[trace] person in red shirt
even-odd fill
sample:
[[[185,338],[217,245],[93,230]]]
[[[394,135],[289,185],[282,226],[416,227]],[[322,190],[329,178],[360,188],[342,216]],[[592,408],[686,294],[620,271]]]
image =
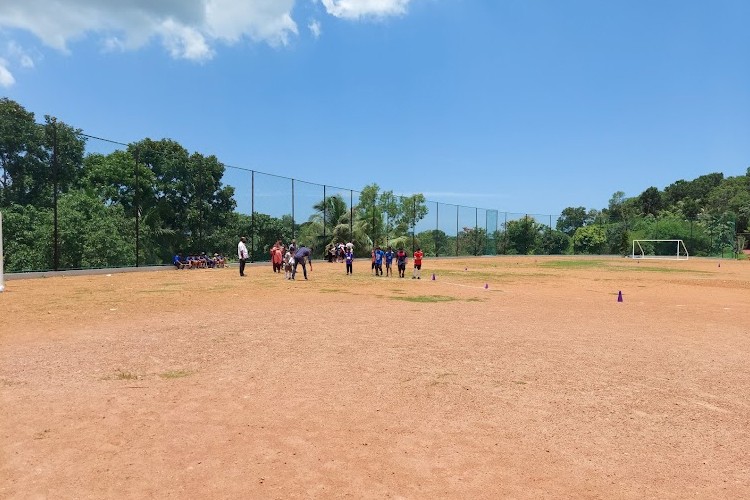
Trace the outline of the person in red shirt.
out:
[[[414,254],[414,268],[413,275],[412,279],[421,279],[421,272],[423,253],[418,246]]]
[[[271,249],[270,252],[272,263],[274,273],[278,272],[280,273],[282,266],[283,255],[280,241],[277,241]]]

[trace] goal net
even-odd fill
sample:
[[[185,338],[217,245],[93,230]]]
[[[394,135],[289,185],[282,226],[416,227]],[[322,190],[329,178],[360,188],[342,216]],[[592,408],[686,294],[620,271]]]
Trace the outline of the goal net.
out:
[[[633,240],[632,255],[632,259],[649,259],[686,260],[690,257],[683,241],[678,239],[672,240],[664,240],[654,239],[652,240]]]

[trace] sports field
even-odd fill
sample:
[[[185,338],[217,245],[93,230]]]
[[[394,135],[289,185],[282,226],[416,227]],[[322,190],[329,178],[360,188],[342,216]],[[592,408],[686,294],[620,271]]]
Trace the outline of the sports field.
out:
[[[354,261],[354,276],[345,276],[344,265],[316,261],[309,280],[288,281],[272,273],[270,264],[250,267],[245,279],[234,268],[55,277],[7,281],[0,306],[0,498],[528,498],[747,498],[750,486],[750,262],[691,259],[687,261],[636,261],[620,258],[493,257],[488,258],[425,260],[422,280],[372,277],[368,260]]]

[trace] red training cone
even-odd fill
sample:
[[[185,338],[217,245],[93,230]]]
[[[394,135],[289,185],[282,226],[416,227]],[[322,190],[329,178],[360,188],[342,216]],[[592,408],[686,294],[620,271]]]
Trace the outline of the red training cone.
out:
[[[619,302],[623,302],[623,298],[622,293],[620,290],[618,293],[618,297],[617,301]]]

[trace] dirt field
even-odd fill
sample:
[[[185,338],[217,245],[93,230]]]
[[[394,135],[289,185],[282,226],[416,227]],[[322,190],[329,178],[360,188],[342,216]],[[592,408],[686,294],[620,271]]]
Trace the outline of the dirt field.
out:
[[[309,280],[286,281],[267,265],[250,267],[245,279],[235,269],[149,272],[7,281],[0,306],[0,498],[379,498],[747,498],[750,491],[750,262],[691,259],[686,262],[607,259],[500,257],[496,258],[426,260],[421,280],[372,277],[366,260],[355,261],[355,276],[346,277],[343,264],[316,263]]]

